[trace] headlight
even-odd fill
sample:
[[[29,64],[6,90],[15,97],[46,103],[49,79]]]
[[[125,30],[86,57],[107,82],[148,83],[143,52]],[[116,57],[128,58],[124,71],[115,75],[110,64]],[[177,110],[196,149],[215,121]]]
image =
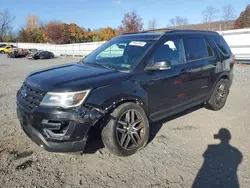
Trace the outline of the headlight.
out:
[[[74,92],[68,92],[60,93],[48,92],[44,97],[40,105],[42,106],[46,106],[68,108],[75,107],[81,105],[89,94],[90,90],[84,90],[86,91]]]

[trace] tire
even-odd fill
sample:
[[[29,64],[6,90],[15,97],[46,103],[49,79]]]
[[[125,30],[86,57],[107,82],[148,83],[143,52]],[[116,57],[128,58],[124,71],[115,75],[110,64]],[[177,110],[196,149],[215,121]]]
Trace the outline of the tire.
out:
[[[116,155],[121,156],[128,156],[132,155],[141,149],[144,148],[148,141],[149,135],[149,124],[147,116],[143,109],[135,103],[130,102],[122,104],[115,109],[110,115],[109,120],[107,124],[103,129],[101,134],[103,143],[110,151]],[[132,123],[133,121],[134,119],[134,123]]]
[[[4,51],[0,51],[0,54],[4,54],[5,52]]]
[[[217,83],[214,89],[210,98],[205,105],[206,108],[214,111],[218,111],[222,109],[225,105],[227,100],[227,97],[229,93],[230,85],[230,81],[227,79],[220,79]]]

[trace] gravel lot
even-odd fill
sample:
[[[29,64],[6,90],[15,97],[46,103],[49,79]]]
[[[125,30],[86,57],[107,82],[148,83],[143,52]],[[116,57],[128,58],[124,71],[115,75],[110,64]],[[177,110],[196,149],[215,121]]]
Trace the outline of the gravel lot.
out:
[[[153,125],[151,142],[140,152],[130,157],[120,158],[109,153],[102,145],[101,141],[97,137],[88,143],[86,154],[82,155],[73,155],[49,153],[43,150],[36,145],[24,134],[19,125],[16,115],[15,95],[25,77],[30,71],[76,60],[62,58],[51,60],[43,60],[9,59],[4,55],[0,55],[0,62],[0,160],[0,187],[75,187],[137,187],[182,188],[191,187],[199,171],[212,181],[214,177],[225,181],[224,187],[232,187],[232,180],[225,173],[234,176],[237,170],[240,188],[248,188],[250,184],[250,136],[249,116],[250,106],[250,66],[242,65],[236,65],[234,72],[235,78],[227,103],[223,110],[216,112],[196,108],[177,116],[166,119]],[[231,132],[232,138],[230,142],[232,147],[219,145],[219,140],[214,139],[214,135],[222,128],[226,128]],[[211,154],[204,160],[203,154],[210,144],[215,144]],[[243,155],[242,161],[239,157]]]

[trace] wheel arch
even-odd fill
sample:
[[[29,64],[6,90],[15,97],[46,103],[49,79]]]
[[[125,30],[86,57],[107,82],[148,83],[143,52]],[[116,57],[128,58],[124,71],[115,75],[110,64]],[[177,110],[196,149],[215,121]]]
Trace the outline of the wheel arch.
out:
[[[210,98],[215,88],[217,83],[222,79],[226,79],[230,80],[230,76],[228,72],[224,72],[220,74],[217,76],[217,77],[216,81],[215,81],[209,94],[209,98]]]
[[[115,109],[118,106],[125,103],[132,102],[140,106],[145,112],[148,116],[148,112],[147,97],[146,92],[136,84],[129,81],[125,81],[117,84],[114,84],[98,88],[91,91],[90,95],[86,102],[87,105],[93,106],[101,110],[105,113],[109,113]]]

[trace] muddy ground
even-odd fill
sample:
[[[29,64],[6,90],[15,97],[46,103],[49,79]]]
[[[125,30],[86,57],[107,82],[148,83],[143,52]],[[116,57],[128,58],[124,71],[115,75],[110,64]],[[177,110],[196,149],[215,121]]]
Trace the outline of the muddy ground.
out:
[[[45,151],[32,142],[23,132],[20,127],[16,115],[15,95],[23,80],[30,71],[58,64],[66,63],[73,60],[63,58],[51,60],[39,60],[35,61],[24,59],[9,59],[4,55],[0,55],[0,187],[8,188],[21,187],[64,187],[96,187],[138,187],[181,188],[192,187],[198,172],[208,180],[207,184],[215,178],[219,179],[225,183],[223,187],[233,187],[237,173],[240,188],[248,188],[250,184],[250,99],[250,66],[236,65],[235,70],[235,79],[226,105],[223,110],[216,112],[209,111],[203,108],[195,108],[177,116],[166,119],[161,122],[152,125],[151,141],[142,151],[130,157],[120,158],[110,154],[108,150],[104,148],[98,136],[93,139],[88,143],[86,152],[83,156],[50,153]],[[230,144],[219,145],[219,140],[213,137],[222,127],[229,130],[232,136]],[[215,144],[208,151],[204,154],[210,144]],[[199,185],[202,178],[195,181]]]

